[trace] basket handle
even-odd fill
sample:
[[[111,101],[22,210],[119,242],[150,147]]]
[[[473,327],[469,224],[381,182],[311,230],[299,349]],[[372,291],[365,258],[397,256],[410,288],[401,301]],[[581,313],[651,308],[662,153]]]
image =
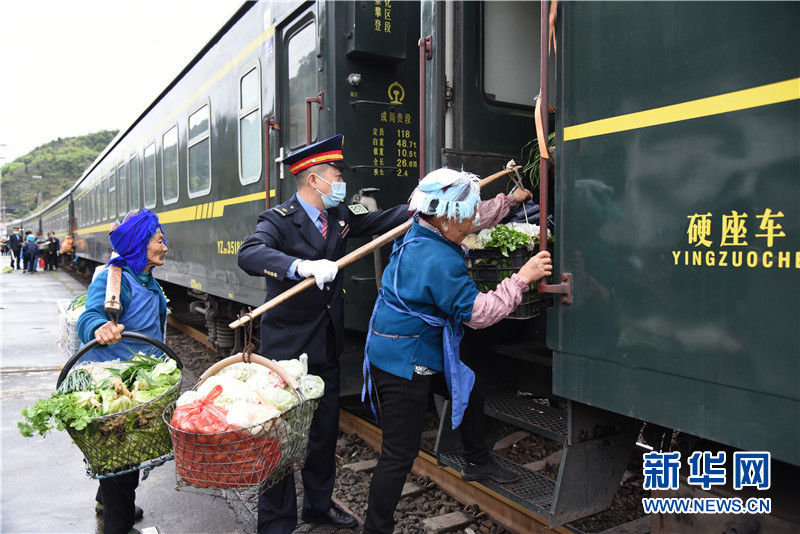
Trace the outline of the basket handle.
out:
[[[176,361],[176,364],[179,369],[183,369],[183,364],[173,350],[162,342],[156,339],[146,335],[134,332],[124,332],[120,335],[124,339],[128,339],[146,342],[151,344],[160,349],[170,357]],[[59,387],[77,361],[89,351],[101,344],[95,339],[94,339],[82,347],[69,359],[62,369],[57,381],[57,387]]]
[[[281,366],[272,360],[256,354],[250,354],[249,358],[252,363],[258,363],[266,367],[277,374],[296,391],[299,387],[297,381]],[[237,354],[226,358],[218,362],[204,372],[201,376],[198,382],[198,386],[203,383],[206,379],[215,374],[225,367],[240,362],[246,362],[242,353]]]

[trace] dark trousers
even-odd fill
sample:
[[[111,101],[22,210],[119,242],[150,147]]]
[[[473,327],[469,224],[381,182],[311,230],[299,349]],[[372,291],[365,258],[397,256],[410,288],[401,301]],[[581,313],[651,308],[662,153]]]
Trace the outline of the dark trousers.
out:
[[[51,270],[55,270],[58,265],[57,257],[57,253],[53,252],[48,252],[45,256],[46,265],[46,269]]]
[[[15,268],[15,262],[16,264],[16,269],[19,270],[20,268],[20,262],[21,250],[14,252],[12,248],[11,261],[10,266]]]
[[[448,396],[444,375],[440,373],[424,376],[414,374],[411,380],[395,376],[371,365],[370,370],[379,401],[382,435],[382,451],[371,481],[364,533],[392,533],[394,528],[394,513],[407,477],[419,452],[421,437],[430,394],[432,392]],[[466,411],[459,429],[466,460],[478,464],[486,464],[490,459],[486,436],[485,416],[483,412],[485,395],[482,382],[476,375],[476,381],[471,393]]]
[[[325,384],[325,391],[316,410],[310,427],[308,447],[304,467],[301,471],[304,495],[302,511],[304,515],[321,515],[330,508],[336,473],[335,454],[339,420],[340,369],[339,362],[334,350],[329,349],[330,363],[321,366],[309,365],[309,373],[320,376]],[[260,496],[258,507],[258,534],[289,534],[297,527],[297,501],[294,475],[291,473]]]
[[[133,527],[135,519],[135,491],[139,483],[139,470],[114,477],[99,479],[100,485],[97,492],[96,501],[103,504],[104,534],[127,534]]]

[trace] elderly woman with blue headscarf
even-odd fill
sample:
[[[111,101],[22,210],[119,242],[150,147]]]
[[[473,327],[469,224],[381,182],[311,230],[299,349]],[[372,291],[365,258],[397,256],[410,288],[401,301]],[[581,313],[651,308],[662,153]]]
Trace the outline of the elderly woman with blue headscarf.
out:
[[[80,315],[77,325],[78,335],[84,344],[96,339],[102,346],[90,350],[80,361],[107,361],[120,358],[127,359],[137,352],[151,353],[155,346],[144,342],[122,339],[121,335],[124,330],[143,334],[163,342],[167,313],[166,297],[152,274],[153,267],[164,265],[164,256],[168,249],[163,229],[156,214],[147,210],[134,210],[115,222],[109,236],[115,255],[107,264],[121,267],[120,299],[121,311],[116,320],[106,315],[105,304],[108,269],[102,270],[89,286],[85,311]],[[104,517],[104,534],[126,534],[137,531],[132,524],[143,515],[143,510],[135,505],[135,493],[139,480],[139,471],[101,479],[96,498],[96,513]]]
[[[485,328],[505,317],[515,309],[531,283],[551,273],[552,265],[549,252],[541,252],[529,260],[520,270],[488,293],[481,293],[468,275],[462,241],[490,211],[481,205],[478,178],[470,173],[443,168],[432,172],[422,179],[409,199],[409,211],[415,212],[412,228],[396,241],[382,280],[382,287],[371,318],[365,353],[365,385],[376,388],[381,413],[382,435],[381,456],[372,477],[364,533],[392,533],[394,526],[394,513],[406,478],[417,455],[430,391],[441,392],[451,397],[453,428],[459,427],[466,463],[461,476],[466,480],[491,479],[499,483],[512,483],[518,478],[516,474],[492,463],[488,448],[483,411],[484,395],[481,384],[459,358],[459,347],[464,325],[474,328]],[[480,226],[495,225],[504,214],[495,208],[490,220],[482,220]]]

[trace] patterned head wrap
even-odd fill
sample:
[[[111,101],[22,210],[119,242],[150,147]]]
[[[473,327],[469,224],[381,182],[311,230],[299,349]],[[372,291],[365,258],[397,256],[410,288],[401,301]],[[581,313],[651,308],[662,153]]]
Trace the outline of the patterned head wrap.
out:
[[[460,222],[465,218],[470,218],[474,215],[476,207],[480,201],[480,195],[479,180],[477,176],[468,172],[445,168],[440,168],[429,173],[421,180],[409,199],[409,211],[456,220]]]
[[[109,239],[114,250],[119,255],[108,261],[109,265],[123,266],[127,265],[137,274],[142,272],[148,263],[147,256],[147,247],[152,236],[160,229],[164,235],[165,229],[160,223],[156,214],[148,210],[134,210],[129,212],[122,218],[115,221],[109,234]]]

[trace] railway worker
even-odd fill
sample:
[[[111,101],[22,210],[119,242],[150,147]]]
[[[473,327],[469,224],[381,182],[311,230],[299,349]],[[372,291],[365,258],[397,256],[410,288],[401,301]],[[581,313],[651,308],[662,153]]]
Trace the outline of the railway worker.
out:
[[[60,244],[59,239],[55,237],[54,233],[52,231],[48,233],[47,243],[48,245],[48,249],[45,254],[45,270],[56,270],[58,263],[58,255]]]
[[[117,254],[107,264],[120,266],[123,275],[120,286],[120,302],[122,310],[116,322],[109,319],[104,307],[108,270],[103,268],[90,284],[85,304],[86,308],[77,321],[77,332],[83,344],[95,339],[106,347],[92,349],[81,360],[105,361],[123,357],[129,358],[132,351],[150,353],[154,347],[146,343],[121,339],[123,330],[144,334],[163,342],[167,315],[167,302],[161,287],[152,275],[152,268],[164,265],[164,256],[168,249],[163,228],[156,214],[147,210],[133,210],[115,222],[109,235],[111,245]],[[134,522],[143,516],[143,510],[135,504],[135,492],[139,482],[139,471],[101,479],[97,494],[95,512],[104,518],[103,534],[127,534],[140,532],[133,528]]]
[[[383,211],[369,212],[361,205],[347,206],[344,202],[347,188],[341,171],[346,168],[342,152],[343,136],[337,135],[294,152],[282,161],[296,178],[297,192],[286,202],[262,213],[258,219],[254,233],[245,239],[238,253],[238,266],[250,275],[266,277],[268,299],[296,285],[301,280],[314,275],[318,287],[309,289],[263,314],[261,320],[261,353],[275,360],[293,359],[304,353],[308,354],[309,373],[321,376],[325,383],[325,391],[313,418],[305,464],[302,473],[304,492],[302,515],[303,521],[322,523],[341,528],[355,528],[358,521],[331,501],[335,478],[335,451],[339,420],[340,358],[344,344],[344,299],[341,276],[335,262],[344,255],[348,239],[384,233],[407,221],[409,216],[405,204]],[[295,477],[291,474],[261,495],[258,510],[258,534],[293,532],[297,523]]]
[[[9,237],[7,244],[11,252],[11,262],[10,266],[20,270],[20,264],[21,248],[23,243],[23,239],[21,235],[19,226],[15,226],[12,233]],[[16,261],[16,267],[14,266]]]
[[[382,423],[382,453],[372,477],[364,533],[392,533],[394,526],[394,513],[406,478],[418,453],[426,409],[431,391],[448,394],[452,400],[452,420],[454,428],[459,427],[466,463],[461,474],[464,480],[490,479],[501,484],[517,481],[517,474],[492,463],[488,448],[483,410],[484,395],[481,383],[459,359],[459,345],[464,325],[477,329],[491,326],[514,310],[531,283],[551,274],[552,265],[549,252],[541,252],[529,260],[518,272],[502,282],[495,291],[480,293],[468,275],[461,241],[473,229],[480,198],[477,177],[467,172],[439,168],[422,179],[409,200],[409,210],[416,212],[412,227],[403,238],[397,240],[382,279],[382,287],[372,315],[365,351],[365,366],[377,391]],[[485,210],[481,206],[479,218],[484,221]],[[489,226],[499,221],[503,214],[499,213]]]

